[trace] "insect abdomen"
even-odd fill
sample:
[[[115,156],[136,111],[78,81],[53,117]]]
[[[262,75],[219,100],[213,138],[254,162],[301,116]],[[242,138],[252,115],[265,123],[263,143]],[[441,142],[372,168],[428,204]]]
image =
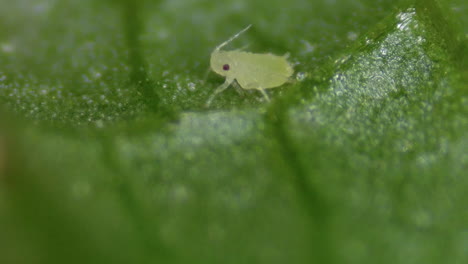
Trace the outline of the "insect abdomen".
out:
[[[293,69],[287,61],[285,57],[273,55],[274,54],[255,54],[247,52],[232,51],[237,59],[236,72],[233,74],[242,88],[247,89],[262,89],[273,88],[281,85],[288,81],[289,77],[293,74]]]

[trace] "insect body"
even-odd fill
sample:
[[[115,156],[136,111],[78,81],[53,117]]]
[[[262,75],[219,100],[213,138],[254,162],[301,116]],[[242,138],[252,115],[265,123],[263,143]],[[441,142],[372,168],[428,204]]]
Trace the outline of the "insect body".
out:
[[[249,26],[215,48],[211,55],[210,65],[212,70],[218,74],[226,77],[225,82],[217,88],[207,101],[208,106],[215,96],[227,88],[235,82],[243,89],[256,89],[260,91],[268,102],[269,98],[264,89],[278,87],[288,81],[293,72],[292,66],[287,62],[287,56],[279,56],[271,54],[259,54],[237,50],[231,51],[223,51],[220,49],[236,38],[251,27]]]

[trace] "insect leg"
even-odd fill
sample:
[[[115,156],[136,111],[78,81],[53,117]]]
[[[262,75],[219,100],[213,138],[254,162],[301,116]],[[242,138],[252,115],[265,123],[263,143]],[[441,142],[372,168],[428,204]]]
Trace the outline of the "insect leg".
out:
[[[236,82],[238,81],[234,81],[233,83],[232,81],[232,84],[240,96],[244,96],[245,94],[245,93],[241,86]]]
[[[229,86],[233,81],[233,79],[230,79],[226,78],[225,82],[217,88],[209,98],[206,103],[205,106],[209,107],[211,103],[215,96],[219,93],[223,91],[227,88],[229,87]]]
[[[263,95],[267,102],[270,102],[270,99],[268,95],[264,89],[259,89]]]
[[[205,84],[209,74],[211,72],[211,68],[209,66],[208,68],[204,75],[203,82]]]

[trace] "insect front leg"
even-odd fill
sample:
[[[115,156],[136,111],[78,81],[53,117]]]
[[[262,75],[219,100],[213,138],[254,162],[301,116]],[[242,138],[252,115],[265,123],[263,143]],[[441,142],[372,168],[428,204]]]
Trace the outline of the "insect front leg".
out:
[[[235,80],[233,79],[226,78],[225,82],[217,88],[209,98],[206,103],[206,107],[209,107],[212,101],[217,94],[223,91],[230,86],[230,84]]]

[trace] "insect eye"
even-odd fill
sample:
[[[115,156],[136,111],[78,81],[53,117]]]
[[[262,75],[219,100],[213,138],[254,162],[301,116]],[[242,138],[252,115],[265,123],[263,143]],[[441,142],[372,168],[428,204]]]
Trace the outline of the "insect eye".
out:
[[[230,68],[229,64],[224,64],[223,66],[223,70],[228,71]]]

